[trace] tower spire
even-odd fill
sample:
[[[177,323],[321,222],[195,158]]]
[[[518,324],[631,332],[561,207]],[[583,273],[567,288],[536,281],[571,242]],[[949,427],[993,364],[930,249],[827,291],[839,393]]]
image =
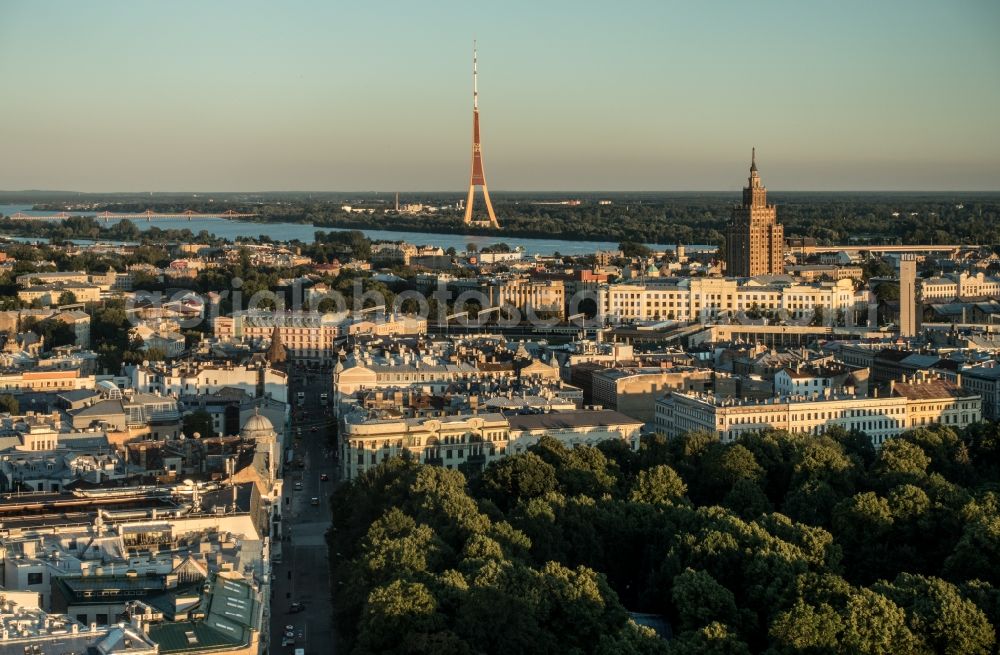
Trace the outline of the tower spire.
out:
[[[752,277],[760,275],[781,275],[784,271],[784,228],[777,222],[776,207],[767,203],[767,193],[756,164],[756,150],[754,146],[751,153],[751,165],[747,183],[742,192],[742,203],[734,208],[726,236],[726,275],[738,277]]]
[[[481,186],[489,219],[489,226],[496,228],[500,227],[495,215],[485,178],[480,139],[478,101],[478,74],[477,65],[478,55],[477,44],[474,39],[473,64],[473,97],[474,101],[473,114],[473,146],[470,184],[465,208],[464,223],[468,224],[472,223],[472,216],[474,200],[474,191],[476,186]]]

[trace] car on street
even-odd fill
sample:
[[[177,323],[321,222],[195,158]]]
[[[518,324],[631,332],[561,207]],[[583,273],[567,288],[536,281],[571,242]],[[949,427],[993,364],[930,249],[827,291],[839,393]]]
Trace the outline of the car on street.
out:
[[[294,602],[290,604],[289,613],[298,613],[304,611],[305,607],[303,603],[298,602]]]
[[[320,481],[326,482],[324,481],[329,481],[329,477],[328,474],[324,473],[320,475]]]
[[[294,489],[297,491],[301,491],[303,488],[303,486],[301,482],[296,482],[294,485]]]
[[[320,504],[319,498],[314,496],[311,500],[311,505],[316,506]]]

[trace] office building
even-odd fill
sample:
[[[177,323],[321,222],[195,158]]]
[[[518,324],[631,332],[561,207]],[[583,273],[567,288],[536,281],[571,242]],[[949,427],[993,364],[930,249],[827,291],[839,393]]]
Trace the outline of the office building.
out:
[[[961,429],[982,419],[981,399],[979,395],[965,391],[950,381],[925,375],[902,382],[893,382],[890,394],[882,397],[864,397],[855,395],[813,394],[751,401],[687,392],[672,392],[656,402],[656,429],[670,437],[676,437],[692,431],[705,431],[715,433],[726,443],[745,433],[766,430],[782,430],[794,433],[821,434],[835,426],[848,430],[858,430],[868,435],[875,446],[910,429],[937,424]]]
[[[754,150],[752,157],[748,186],[743,189],[743,200],[741,205],[734,208],[726,237],[726,254],[727,274],[736,277],[750,277],[762,275],[781,275],[784,271],[784,227],[776,223],[776,206],[767,204],[766,191],[757,169]]]

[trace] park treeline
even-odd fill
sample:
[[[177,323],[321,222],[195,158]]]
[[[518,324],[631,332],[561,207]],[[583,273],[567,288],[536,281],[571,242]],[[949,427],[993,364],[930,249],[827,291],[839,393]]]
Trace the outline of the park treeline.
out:
[[[823,244],[845,244],[853,242],[938,244],[955,242],[1000,245],[1000,195],[993,193],[808,193],[771,192],[768,200],[778,205],[778,221],[785,225],[785,236],[812,238]],[[590,193],[580,205],[544,204],[540,198],[528,195],[495,194],[497,213],[506,236],[669,244],[722,244],[733,206],[740,201],[737,193],[609,194],[613,204],[603,205]],[[229,198],[195,201],[189,199],[120,201],[96,206],[97,210],[182,212],[188,209],[201,212],[220,212],[228,209],[255,214],[254,221],[307,223],[320,227],[344,229],[375,229],[443,233],[496,235],[490,228],[463,225],[463,212],[448,208],[433,214],[395,214],[384,199],[354,202],[353,208],[368,208],[373,213],[344,211],[342,198],[318,200],[292,194],[286,196],[254,197],[253,202]],[[416,199],[434,206],[456,201],[453,195],[423,194]],[[37,206],[60,210],[58,202]]]
[[[801,198],[778,204],[778,219],[785,227],[785,236],[811,238],[822,244],[844,244],[853,242],[938,244],[955,242],[991,244],[1000,242],[1000,203],[997,199],[962,203],[937,199],[843,198],[836,196],[817,199]],[[510,236],[666,244],[676,243],[722,245],[734,202],[732,198],[712,196],[609,205],[554,206],[499,204],[497,211],[505,234]],[[459,214],[399,216],[388,214],[347,214],[338,210],[312,212],[313,224],[327,227],[495,235],[489,228],[477,228],[464,225]]]
[[[41,241],[49,240],[55,243],[61,243],[69,240],[120,241],[143,243],[165,243],[169,242],[222,244],[224,240],[218,238],[203,229],[196,234],[191,229],[164,229],[154,226],[142,231],[133,221],[126,219],[108,224],[91,217],[72,216],[66,219],[57,221],[26,221],[0,216],[0,234],[27,237]]]
[[[959,433],[945,427],[921,428],[889,441],[877,452],[864,434],[832,430],[822,437],[765,430],[723,445],[714,435],[695,433],[676,439],[646,437],[637,453],[618,442],[568,449],[552,437],[471,474],[394,458],[341,487],[333,497],[334,523],[329,534],[336,622],[345,646],[354,653],[558,653],[643,654],[837,653],[984,654],[995,652],[1000,608],[1000,428],[981,423]],[[628,611],[660,615],[672,634],[667,640],[630,619]]]

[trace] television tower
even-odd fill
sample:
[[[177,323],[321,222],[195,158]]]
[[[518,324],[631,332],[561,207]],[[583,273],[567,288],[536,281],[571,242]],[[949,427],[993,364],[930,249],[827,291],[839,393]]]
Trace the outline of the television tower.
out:
[[[481,148],[479,124],[477,73],[477,48],[474,40],[473,75],[473,145],[471,175],[470,183],[465,210],[464,223],[469,225],[472,221],[475,187],[479,185],[482,189],[491,227],[499,229],[500,227],[494,212],[485,178]]]

